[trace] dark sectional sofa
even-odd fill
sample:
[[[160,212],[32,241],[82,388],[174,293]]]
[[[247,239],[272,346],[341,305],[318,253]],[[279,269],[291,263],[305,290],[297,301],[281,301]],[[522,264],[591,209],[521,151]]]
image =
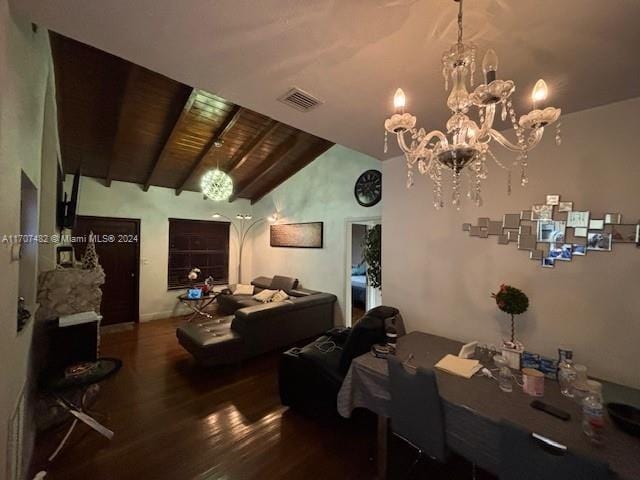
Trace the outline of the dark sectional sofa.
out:
[[[251,295],[221,294],[217,299],[220,311],[228,317],[204,322],[186,324],[178,328],[176,334],[180,344],[187,350],[201,363],[209,366],[233,363],[263,353],[291,345],[302,340],[316,336],[332,328],[334,323],[335,295],[301,288],[297,279],[275,275],[273,278],[259,277],[251,281],[256,293],[265,289],[284,290],[291,298],[279,303],[262,303],[253,299]]]

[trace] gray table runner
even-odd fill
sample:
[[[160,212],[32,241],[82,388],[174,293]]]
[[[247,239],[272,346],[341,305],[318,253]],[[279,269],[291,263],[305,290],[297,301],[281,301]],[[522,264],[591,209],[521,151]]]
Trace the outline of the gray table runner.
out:
[[[542,400],[571,414],[571,419],[567,423],[529,407],[533,397],[525,395],[515,383],[513,393],[505,393],[499,390],[497,382],[486,377],[476,376],[469,380],[436,370],[440,394],[443,400],[449,447],[490,472],[496,473],[499,455],[498,448],[498,421],[505,419],[563,444],[572,451],[597,458],[609,464],[611,468],[621,479],[640,480],[640,440],[617,429],[607,417],[604,446],[599,447],[592,445],[582,432],[580,407],[576,402],[561,395],[557,382],[545,379],[545,394]],[[389,416],[388,372],[386,360],[376,358],[370,354],[364,354],[353,361],[338,396],[338,412],[348,418],[354,408],[363,407],[383,416]],[[462,344],[452,340],[419,332],[413,332],[399,339],[397,356],[404,359],[413,354],[412,365],[432,367],[447,353],[457,354]]]

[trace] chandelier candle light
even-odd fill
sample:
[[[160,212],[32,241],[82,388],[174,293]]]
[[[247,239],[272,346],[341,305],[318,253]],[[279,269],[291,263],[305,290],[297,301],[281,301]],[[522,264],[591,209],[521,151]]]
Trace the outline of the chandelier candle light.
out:
[[[487,157],[491,158],[497,165],[508,172],[508,193],[511,192],[511,169],[498,160],[489,147],[492,140],[518,156],[514,164],[520,168],[520,184],[525,187],[528,182],[527,172],[528,152],[540,143],[545,127],[557,121],[561,113],[560,109],[544,105],[548,95],[547,84],[541,78],[535,85],[531,96],[533,110],[517,119],[511,98],[515,88],[514,81],[497,78],[498,58],[493,48],[486,51],[482,64],[485,82],[479,85],[470,94],[467,88],[467,82],[473,87],[476,67],[476,46],[471,43],[463,43],[463,29],[462,18],[463,0],[456,0],[459,4],[457,42],[442,55],[442,63],[446,91],[449,87],[449,79],[453,85],[446,103],[453,113],[446,125],[446,133],[436,130],[427,133],[423,128],[416,128],[416,117],[405,111],[406,99],[404,92],[398,87],[394,97],[395,113],[385,121],[385,153],[387,149],[387,133],[396,134],[400,149],[404,152],[407,163],[407,188],[413,187],[413,171],[416,164],[419,173],[430,177],[433,182],[434,207],[438,209],[444,206],[442,195],[442,181],[444,172],[452,172],[452,204],[459,210],[461,195],[461,176],[466,175],[469,186],[468,195],[478,207],[482,205],[481,182],[488,177]],[[509,118],[516,136],[515,144],[493,127],[497,107],[501,107],[501,119],[505,122]],[[467,115],[472,107],[477,108],[479,124]],[[560,144],[560,122],[556,126],[556,144]],[[409,134],[410,140],[408,144],[404,134]]]

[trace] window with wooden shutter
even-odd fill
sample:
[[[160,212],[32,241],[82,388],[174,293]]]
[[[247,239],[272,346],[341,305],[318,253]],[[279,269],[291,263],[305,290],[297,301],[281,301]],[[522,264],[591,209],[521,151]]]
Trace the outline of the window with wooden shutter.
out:
[[[214,280],[215,284],[227,284],[229,268],[229,223],[225,222],[194,220],[176,219],[169,218],[168,289],[189,288],[191,284],[187,277],[192,268],[199,268],[201,272],[196,283],[201,285],[210,275]]]

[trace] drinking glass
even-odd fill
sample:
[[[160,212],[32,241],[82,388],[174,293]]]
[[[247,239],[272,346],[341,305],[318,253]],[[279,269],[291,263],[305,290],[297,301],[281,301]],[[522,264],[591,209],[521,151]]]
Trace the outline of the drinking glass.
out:
[[[499,368],[498,375],[498,380],[499,388],[503,391],[508,393],[513,391],[513,376],[511,371],[508,365],[508,361],[504,356],[500,355],[495,355],[493,358],[495,365]]]

